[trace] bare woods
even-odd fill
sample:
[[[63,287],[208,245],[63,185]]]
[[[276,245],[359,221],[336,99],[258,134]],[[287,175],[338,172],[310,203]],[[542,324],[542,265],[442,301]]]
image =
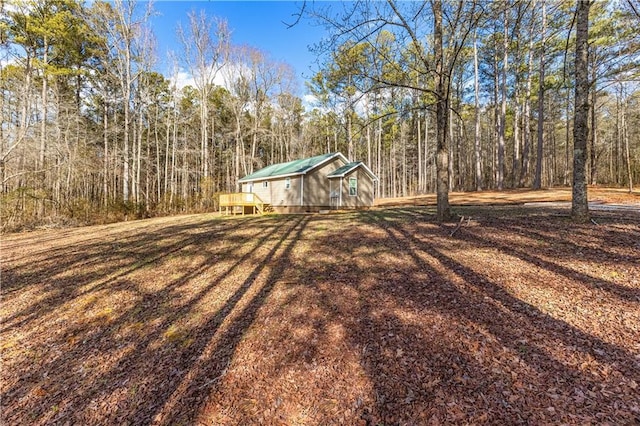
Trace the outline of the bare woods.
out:
[[[268,164],[338,150],[366,162],[380,178],[377,190],[381,198],[437,192],[440,220],[449,217],[448,191],[570,185],[577,166],[585,183],[632,187],[640,178],[640,94],[638,83],[639,19],[631,2],[596,2],[584,14],[578,2],[509,1],[497,2],[364,2],[311,5],[300,11],[302,21],[326,26],[326,39],[315,46],[320,61],[316,72],[306,84],[305,103],[291,66],[275,60],[257,48],[236,44],[225,18],[194,11],[179,19],[175,39],[179,50],[169,55],[157,50],[154,32],[174,30],[153,27],[151,3],[126,1],[80,3],[73,0],[31,0],[0,3],[0,89],[0,181],[0,215],[3,232],[40,225],[93,223],[215,209],[217,193],[237,190],[237,179]],[[576,28],[586,18],[589,22],[587,34]],[[577,51],[586,62],[574,60]],[[576,42],[576,34],[589,37]]]

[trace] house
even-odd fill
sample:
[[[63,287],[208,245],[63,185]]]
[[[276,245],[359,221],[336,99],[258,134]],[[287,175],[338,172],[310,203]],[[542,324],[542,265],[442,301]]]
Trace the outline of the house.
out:
[[[325,209],[350,209],[367,208],[373,206],[375,183],[378,179],[363,162],[349,162],[343,154],[337,152],[284,163],[270,165],[240,179],[242,193],[253,193],[265,204],[271,206],[276,212],[307,212]]]

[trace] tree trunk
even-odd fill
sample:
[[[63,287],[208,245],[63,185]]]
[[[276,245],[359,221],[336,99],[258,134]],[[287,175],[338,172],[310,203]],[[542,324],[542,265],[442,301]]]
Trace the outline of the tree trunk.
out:
[[[497,190],[503,190],[504,186],[505,158],[505,140],[506,118],[506,105],[507,101],[506,96],[506,86],[508,67],[508,13],[509,9],[507,4],[504,11],[503,58],[501,90],[501,104],[499,128],[498,143],[498,160],[497,183]]]
[[[46,69],[48,60],[48,48],[49,48],[47,35],[44,36],[42,75],[42,90],[41,94],[42,98],[42,119],[41,124],[40,145],[38,162],[36,171],[37,170],[44,174],[45,163],[46,141],[47,137],[46,128],[48,108],[47,109],[48,99],[47,95],[48,93],[48,78]]]
[[[117,129],[119,129],[117,108],[114,107],[112,110],[113,114],[112,132],[112,143],[111,145],[113,153],[113,171],[111,175],[113,180],[112,189],[113,187],[112,200],[119,200],[119,193],[118,186],[123,184],[117,180],[121,173],[120,164],[118,160],[119,152],[118,133]]]
[[[433,171],[433,161],[429,161],[430,159],[429,146],[429,111],[426,111],[425,115],[424,132],[424,160],[425,170],[424,183],[425,191],[431,191],[435,185],[433,185],[432,177]],[[426,168],[431,164],[430,169]],[[427,171],[429,172],[427,177]],[[429,182],[429,184],[426,183]]]
[[[352,126],[352,114],[351,109],[349,109],[347,115],[348,113],[347,120],[347,130],[348,152],[348,159],[349,161],[353,161],[355,160],[354,153],[353,141]]]
[[[596,89],[594,85],[591,91],[591,102],[590,106],[591,122],[591,131],[589,135],[590,143],[590,182],[593,186],[597,184],[597,135],[596,98]]]
[[[453,152],[454,139],[453,124],[453,120],[451,115],[449,111],[448,116],[448,139],[449,143],[448,152],[448,185],[449,191],[454,191],[454,180],[455,174],[453,168],[454,163]]]
[[[159,129],[159,108],[157,105],[155,108],[154,123],[154,136],[156,160],[156,205],[159,205],[161,200],[161,181],[162,177],[160,159],[160,152]]]
[[[129,171],[130,166],[129,147],[130,104],[131,96],[131,91],[133,78],[131,72],[131,66],[132,62],[131,53],[131,48],[132,38],[130,29],[126,22],[124,32],[124,41],[126,45],[125,51],[124,66],[125,70],[124,75],[124,81],[120,81],[123,88],[124,118],[123,163],[123,200],[126,204],[129,200],[129,178],[130,180]],[[124,21],[124,10],[120,10],[121,20]],[[119,8],[124,7],[120,4]]]
[[[633,178],[631,164],[631,160],[629,142],[629,134],[626,116],[626,102],[623,102],[622,117],[622,129],[625,158],[627,178],[629,193],[633,193]]]
[[[376,135],[377,157],[376,166],[377,174],[379,178],[378,184],[378,196],[384,197],[385,193],[382,191],[384,187],[383,183],[382,162],[382,121],[379,117],[377,120],[378,128]]]
[[[573,188],[572,193],[572,216],[575,222],[585,222],[589,220],[589,216],[585,168],[587,159],[588,117],[589,109],[588,52],[588,38],[590,1],[577,0],[576,39],[575,74],[576,85],[575,94],[574,144]]]
[[[177,175],[176,171],[177,157],[176,153],[177,137],[177,110],[174,110],[174,117],[172,133],[171,160],[171,168],[170,185],[171,185],[169,205],[172,210],[174,201],[177,191]]]
[[[513,187],[517,187],[519,172],[521,151],[521,136],[520,132],[521,116],[521,108],[522,106],[519,101],[520,95],[519,86],[520,82],[516,80],[515,97],[514,127],[513,130],[513,139],[512,180],[511,180]]]
[[[494,125],[492,151],[492,169],[493,187],[495,188],[499,179],[498,175],[497,156],[501,123],[500,124],[501,116],[499,109],[499,71],[498,56],[497,54],[498,50],[496,44],[493,57],[493,100],[493,111]]]
[[[406,151],[407,139],[406,122],[402,121],[400,129],[401,133],[401,144],[402,166],[402,178],[401,183],[402,197],[408,196],[407,180],[407,164]]]
[[[150,137],[150,130],[151,129],[147,128],[146,135],[146,155],[144,165],[145,163],[145,189],[144,193],[145,201],[145,213],[149,213],[150,201],[150,176],[151,170]]]
[[[104,100],[103,121],[103,142],[104,146],[103,161],[103,205],[106,210],[108,203],[108,191],[109,161],[108,138],[108,116],[107,97],[105,92]]]
[[[440,222],[449,220],[451,216],[448,194],[448,164],[449,160],[448,145],[448,129],[449,103],[449,75],[444,63],[442,16],[442,2],[439,0],[434,0],[432,4],[434,19],[434,40],[437,81],[436,130],[436,135],[437,153],[436,157],[437,179],[436,183],[437,201],[437,220]]]
[[[240,167],[241,163],[245,166],[244,159],[244,148],[241,134],[240,111],[236,116],[235,143],[236,141],[235,164],[235,173],[233,185],[235,191],[237,190],[236,186],[238,181],[241,177],[240,175],[241,171]],[[246,173],[246,166],[245,168],[245,175]]]
[[[417,148],[417,158],[418,162],[417,167],[418,167],[417,174],[418,183],[417,188],[417,193],[424,193],[423,180],[423,176],[424,172],[423,168],[422,149],[421,121],[421,117],[418,111],[414,117],[416,124]],[[417,77],[416,79],[416,85],[420,84]]]
[[[169,175],[169,159],[170,145],[171,137],[170,139],[171,124],[170,117],[169,113],[166,114],[165,143],[164,170],[163,177],[164,175],[164,184],[163,188],[164,192],[164,197],[169,191],[169,182],[170,184]]]
[[[556,181],[557,173],[557,152],[556,137],[554,129],[555,123],[551,124],[549,132],[552,144],[552,160],[551,158],[552,169],[550,174],[550,178],[551,186],[555,185]]]
[[[136,186],[135,197],[136,203],[140,203],[141,199],[140,195],[141,181],[141,169],[142,163],[141,159],[143,132],[143,114],[140,110],[139,117],[139,123],[137,139],[137,143],[135,163],[135,176]]]
[[[622,98],[621,87],[619,92],[616,93],[616,108],[615,131],[615,137],[613,161],[613,168],[612,177],[613,181],[617,184],[621,184],[621,170],[623,161],[619,160],[622,155],[622,150],[621,148],[622,144],[621,99]]]
[[[36,167],[40,189],[44,190],[46,185],[45,158],[47,139],[48,90],[48,78],[47,74],[48,52],[49,46],[48,41],[48,37],[45,35],[43,39],[43,53],[42,76],[42,90],[41,95],[42,99],[42,114],[38,163]],[[42,218],[45,214],[44,194],[42,194],[41,199],[36,201],[38,204],[38,209],[36,210],[38,217]]]
[[[563,185],[568,185],[570,173],[569,163],[570,155],[570,99],[570,91],[567,86],[566,107],[565,134],[565,157],[564,172]]]
[[[252,138],[248,171],[249,174],[253,173],[255,158],[256,160],[256,154],[258,142],[259,120],[257,116],[258,107],[256,107],[256,115],[253,121]]]
[[[523,133],[524,143],[522,155],[522,167],[520,171],[519,186],[523,188],[526,184],[529,173],[530,166],[531,144],[530,117],[531,119],[531,93],[532,85],[533,63],[533,38],[534,24],[535,20],[533,15],[532,17],[532,24],[530,32],[530,37],[528,59],[528,65],[524,111],[524,116]]]
[[[543,159],[544,117],[544,102],[545,88],[544,84],[545,80],[545,62],[546,22],[546,1],[542,0],[542,22],[540,64],[540,73],[538,107],[537,140],[537,150],[536,167],[533,188],[539,190],[542,186],[542,169]]]
[[[202,154],[201,158],[202,164],[202,170],[203,178],[207,179],[209,174],[208,165],[208,86],[205,85],[201,90],[202,97],[201,102],[202,102],[201,109],[201,134]]]

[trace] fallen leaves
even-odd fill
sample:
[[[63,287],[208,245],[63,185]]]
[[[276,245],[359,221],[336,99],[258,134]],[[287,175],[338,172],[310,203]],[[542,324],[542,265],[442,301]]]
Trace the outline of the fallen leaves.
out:
[[[295,216],[218,220],[195,216],[134,224],[13,236],[3,250],[2,356],[2,422],[16,424],[74,423],[333,424],[547,424],[632,423],[640,421],[640,269],[637,251],[638,224],[607,215],[597,218],[599,226],[573,225],[559,216],[496,216],[490,209],[473,211],[473,220],[452,234],[421,209],[407,208],[324,216]]]

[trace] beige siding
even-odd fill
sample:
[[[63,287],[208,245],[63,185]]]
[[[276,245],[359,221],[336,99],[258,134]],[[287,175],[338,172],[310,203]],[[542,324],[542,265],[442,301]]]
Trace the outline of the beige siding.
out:
[[[252,192],[256,194],[265,203],[275,206],[279,206],[300,205],[300,176],[291,176],[291,187],[288,189],[285,188],[285,178],[257,181],[253,182]],[[242,190],[244,192],[251,192],[250,183],[243,183]],[[264,186],[264,182],[267,182],[267,187]]]
[[[289,178],[291,183],[289,190],[285,188],[285,182],[286,178],[283,178],[270,181],[271,189],[271,204],[274,206],[299,206],[301,198],[300,180],[301,176],[293,176]]]
[[[368,173],[366,173],[360,166],[352,172],[346,175],[342,180],[342,184],[341,188],[342,192],[342,208],[356,208],[369,207],[373,205],[374,195],[374,182]],[[357,195],[353,196],[349,195],[349,178],[353,177],[357,178]],[[332,184],[338,186],[340,179],[336,178]]]
[[[257,181],[252,183],[252,189],[251,188],[251,183],[242,183],[242,192],[252,192],[258,196],[264,203],[271,204],[270,200],[271,200],[270,184],[266,189],[263,185],[263,181]]]
[[[313,170],[304,177],[304,205],[309,206],[328,207],[330,204],[330,192],[328,175],[343,165],[344,165],[343,161],[339,158],[334,158],[333,160],[316,169]]]

